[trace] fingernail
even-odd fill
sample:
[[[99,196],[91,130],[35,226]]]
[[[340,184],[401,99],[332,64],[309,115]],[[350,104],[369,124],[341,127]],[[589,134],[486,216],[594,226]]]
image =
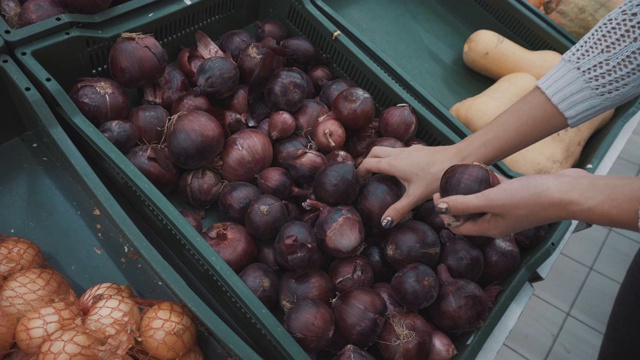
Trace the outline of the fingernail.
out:
[[[450,213],[450,210],[448,204],[443,202],[438,202],[435,206],[435,210],[437,214],[442,215]]]
[[[384,229],[388,229],[392,227],[393,225],[393,220],[389,217],[385,217],[381,222],[381,224]]]
[[[462,224],[462,220],[461,222],[456,216],[451,216],[444,219],[444,223],[446,227],[456,227]]]

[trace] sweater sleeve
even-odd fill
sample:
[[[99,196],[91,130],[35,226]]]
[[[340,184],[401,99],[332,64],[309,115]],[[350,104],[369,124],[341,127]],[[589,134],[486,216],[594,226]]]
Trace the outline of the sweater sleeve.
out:
[[[606,16],[588,33],[563,55],[562,60],[543,77],[539,80],[537,85],[550,99],[566,117],[570,127],[574,127],[606,111],[616,107],[640,94],[640,0],[627,0]]]

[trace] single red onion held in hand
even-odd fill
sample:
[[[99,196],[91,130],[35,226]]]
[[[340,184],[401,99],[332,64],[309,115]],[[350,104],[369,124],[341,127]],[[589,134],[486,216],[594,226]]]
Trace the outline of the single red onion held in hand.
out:
[[[446,170],[442,175],[439,189],[441,197],[446,197],[454,195],[469,195],[477,193],[498,185],[499,180],[495,173],[486,166],[481,164],[473,163],[475,164],[459,164],[453,165]],[[482,214],[473,214],[469,215],[460,215],[456,217],[461,221],[482,216]]]
[[[95,126],[99,126],[106,121],[113,120],[127,119],[131,106],[130,98],[125,89],[119,83],[107,78],[95,77],[97,78],[84,78],[73,86],[69,92],[69,96],[82,114]]]
[[[377,339],[385,322],[385,315],[387,312],[386,303],[382,296],[373,289],[364,287],[360,287],[351,289],[339,294],[333,302],[332,307],[336,322],[336,328],[350,343],[363,348],[367,348],[373,344]]]
[[[385,257],[394,269],[399,270],[410,264],[417,262],[425,264],[434,268],[437,263],[441,253],[441,247],[440,240],[437,233],[429,226],[425,223],[417,220],[407,220],[397,225],[388,232],[385,240],[384,251]]]
[[[356,207],[361,215],[364,224],[366,224],[369,234],[375,236],[385,231],[381,224],[382,216],[386,210],[403,196],[405,189],[401,182],[395,177],[384,174],[375,174],[368,179],[365,183],[361,184],[356,202]]]
[[[440,288],[437,299],[428,309],[429,315],[436,325],[445,332],[454,334],[474,330],[481,326],[487,318],[489,313],[489,304],[488,299],[483,289],[476,283],[472,281],[464,279],[456,279],[451,277],[445,264],[439,264],[437,267],[437,276],[440,282]]]
[[[108,59],[109,69],[112,78],[125,87],[132,88],[141,88],[158,80],[163,76],[168,62],[168,56],[166,51],[153,35],[149,35],[138,33],[122,33],[110,50]]]
[[[257,245],[254,239],[242,225],[231,222],[218,222],[211,225],[201,233],[203,237],[207,242],[229,266],[232,269],[237,273],[241,271],[248,265],[253,262],[257,253]]]

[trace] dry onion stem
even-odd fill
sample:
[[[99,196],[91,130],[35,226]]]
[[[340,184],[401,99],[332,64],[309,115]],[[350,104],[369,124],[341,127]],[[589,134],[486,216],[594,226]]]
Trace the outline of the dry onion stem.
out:
[[[388,316],[388,320],[392,325],[394,327],[395,331],[399,338],[394,338],[393,341],[389,342],[378,340],[378,342],[386,344],[394,345],[398,345],[411,340],[415,339],[415,332],[408,329],[407,327],[407,323],[402,317],[395,313],[389,313]]]

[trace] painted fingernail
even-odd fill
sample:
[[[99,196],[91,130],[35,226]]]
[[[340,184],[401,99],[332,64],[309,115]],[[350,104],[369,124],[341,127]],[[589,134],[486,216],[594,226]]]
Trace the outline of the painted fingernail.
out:
[[[389,217],[385,217],[381,222],[381,224],[384,229],[388,229],[392,227],[393,225],[393,220]]]
[[[462,224],[462,220],[461,222],[457,217],[453,216],[451,216],[444,219],[444,223],[446,227],[456,227]]]
[[[450,211],[448,204],[443,202],[439,202],[435,205],[435,209],[436,213],[441,215],[448,214]]]

